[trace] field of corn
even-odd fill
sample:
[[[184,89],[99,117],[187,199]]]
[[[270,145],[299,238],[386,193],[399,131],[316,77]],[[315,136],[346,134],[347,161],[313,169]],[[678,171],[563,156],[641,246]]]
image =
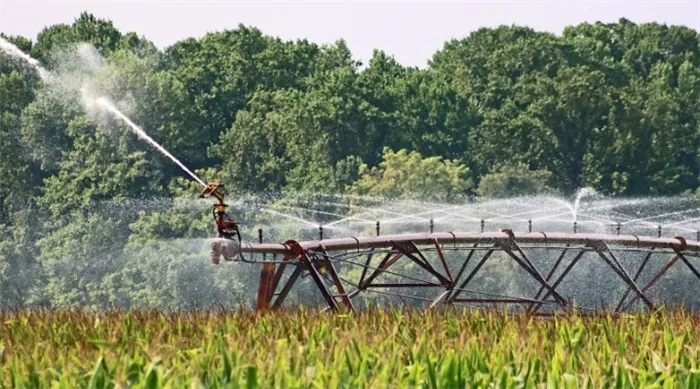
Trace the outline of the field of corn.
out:
[[[254,315],[248,312],[190,313],[169,314],[153,312],[43,312],[31,311],[0,315],[0,388],[376,388],[393,387],[458,388],[700,388],[700,317],[684,313],[656,313],[652,315],[538,318],[479,312],[435,312],[379,310],[352,315],[320,313],[306,308],[276,314]]]

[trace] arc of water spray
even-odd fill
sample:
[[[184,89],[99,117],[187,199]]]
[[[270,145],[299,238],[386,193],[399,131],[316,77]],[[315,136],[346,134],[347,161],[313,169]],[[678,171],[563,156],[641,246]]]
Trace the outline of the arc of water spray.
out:
[[[448,216],[455,216],[462,219],[467,220],[477,221],[481,221],[483,219],[474,216],[461,214],[450,212],[443,210],[441,210],[437,212],[439,212],[444,214]],[[434,219],[436,221],[444,220],[447,218],[445,217],[442,217]]]
[[[402,213],[388,210],[369,207],[358,207],[361,208],[366,209],[372,211],[385,213],[397,215],[402,216],[399,218],[395,220],[407,219],[405,218],[411,218],[418,219],[424,221],[428,221],[428,219],[422,218],[417,215],[419,214],[413,215],[406,215]],[[392,219],[387,221],[385,222],[388,222],[390,221],[394,219]]]
[[[514,218],[507,215],[505,215],[498,213],[490,211],[483,210],[481,209],[477,209],[478,212],[482,212],[487,214],[494,215],[501,218],[509,218],[514,219]],[[520,221],[527,221],[527,219],[523,219]],[[516,218],[515,220],[517,220]]]
[[[50,73],[46,69],[42,67],[38,60],[35,59],[23,52],[18,47],[1,37],[0,38],[0,49],[4,51],[10,55],[17,57],[23,60],[36,70],[41,78],[46,81],[50,79]]]
[[[405,219],[412,218],[417,218],[421,216],[430,214],[435,213],[442,213],[447,215],[451,215],[463,217],[467,218],[463,215],[455,214],[451,213],[444,209],[440,209],[436,210],[433,210],[421,212],[410,216],[404,215],[401,217],[389,219],[381,221],[384,224],[389,224],[397,222]],[[446,209],[456,209],[461,208],[461,206],[453,206]],[[424,218],[418,218],[422,221],[430,221]],[[435,218],[434,221],[441,220],[445,218]],[[478,220],[480,219],[475,219]]]
[[[365,219],[355,216],[348,216],[335,213],[299,207],[280,205],[275,205],[274,208],[281,208],[295,210],[299,210],[331,216],[339,217],[342,218],[323,225],[327,227],[337,224],[350,220],[357,220],[369,224],[373,224],[376,222],[369,220]]]
[[[367,207],[368,206],[351,205],[339,203],[323,202],[318,203],[322,205],[338,206],[350,209],[351,208],[357,208],[363,210],[360,214],[372,212],[387,213],[402,216],[397,219],[411,218],[415,218],[420,215],[432,212],[433,211],[425,212],[413,215],[406,215],[402,213],[397,212],[379,208]]]
[[[514,214],[510,216],[504,217],[496,217],[487,219],[484,221],[496,221],[503,218],[509,218],[511,219],[520,216],[535,214],[546,211],[552,211],[552,209],[549,209],[542,208],[531,211]],[[566,208],[567,207],[558,207],[553,209],[554,210],[558,210]]]
[[[169,152],[156,142],[138,126],[119,110],[108,100],[104,97],[96,98],[96,101],[101,107],[125,122],[138,136],[152,144],[158,150],[178,165],[201,185],[206,187],[205,183]],[[0,49],[11,55],[20,58],[37,70],[41,78],[45,80],[50,79],[50,73],[40,65],[39,61],[35,59],[23,52],[17,47],[0,36]]]
[[[660,214],[653,216],[636,219],[630,220],[623,223],[622,222],[623,225],[633,223],[647,221],[653,219],[665,217],[678,215],[681,214],[693,212],[700,211],[700,208],[695,208],[695,209],[673,212],[664,214]]]
[[[95,99],[100,106],[125,122],[138,136],[147,141],[162,153],[173,161],[201,185],[205,187],[208,186],[197,175],[190,170],[175,157],[159,144],[156,142],[138,126],[114,106],[110,101],[103,97]]]
[[[667,227],[676,226],[683,224],[696,222],[700,222],[700,218],[696,218],[694,219],[684,220],[682,221],[669,224],[664,225]]]
[[[538,221],[550,219],[556,217],[565,215],[570,214],[573,212],[571,211],[570,212],[566,212],[557,214],[544,216],[539,218],[532,219],[533,222]],[[612,207],[611,205],[600,205],[602,206],[598,206],[587,209],[587,211],[594,211],[604,209],[608,209]],[[581,216],[592,218],[589,214],[581,214]],[[569,206],[565,207],[569,209],[573,209]],[[614,224],[617,222],[611,221],[610,222]],[[561,206],[563,207],[557,209],[565,208],[564,207],[564,206]],[[602,219],[597,219],[603,221],[605,221]]]
[[[302,218],[291,215],[289,215],[279,212],[265,208],[263,208],[262,211],[274,214],[286,218],[304,223],[310,225],[314,227],[320,227],[321,225],[322,224],[311,222]]]

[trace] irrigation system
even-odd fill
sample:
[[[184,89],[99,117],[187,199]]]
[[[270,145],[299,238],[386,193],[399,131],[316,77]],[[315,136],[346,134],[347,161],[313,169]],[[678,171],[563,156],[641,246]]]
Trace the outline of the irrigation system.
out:
[[[300,242],[292,240],[281,243],[264,243],[261,229],[257,243],[241,242],[237,223],[227,216],[224,198],[218,183],[209,183],[201,197],[216,197],[218,201],[213,210],[219,237],[211,242],[211,262],[218,264],[222,258],[229,261],[240,261],[261,267],[257,291],[256,310],[279,309],[301,279],[310,278],[326,309],[355,311],[357,298],[368,293],[392,296],[399,301],[414,305],[416,301],[427,309],[460,305],[483,308],[507,308],[537,315],[546,315],[558,312],[608,310],[618,312],[649,310],[665,303],[650,295],[650,290],[674,269],[693,278],[700,287],[700,273],[692,261],[700,255],[700,242],[682,237],[645,236],[620,234],[620,227],[615,234],[540,232],[530,230],[522,232],[507,229],[491,232],[483,231],[475,232],[434,232],[431,223],[429,232],[383,235],[378,224],[375,236],[354,236],[324,239],[322,226],[317,240]],[[506,262],[507,277],[526,287],[528,294],[511,295],[502,290],[489,289],[478,277],[491,261]],[[608,297],[606,304],[595,307],[580,306],[577,302],[596,289],[603,290],[617,282],[617,295]],[[587,273],[576,276],[575,287],[564,287],[577,269],[582,267],[605,273],[605,286],[595,279],[585,279]]]
[[[300,242],[291,240],[281,243],[265,243],[260,229],[257,243],[243,242],[237,222],[229,217],[221,186],[217,183],[206,183],[150,137],[105,97],[91,96],[89,83],[80,88],[84,101],[93,101],[100,107],[126,123],[130,130],[168,157],[204,187],[200,197],[212,197],[218,199],[212,211],[218,234],[211,244],[211,261],[217,265],[221,259],[243,262],[260,267],[256,306],[257,310],[279,309],[293,290],[307,279],[330,310],[357,310],[361,301],[358,297],[371,293],[392,297],[401,302],[417,301],[429,309],[445,306],[465,305],[484,307],[512,306],[533,314],[606,309],[621,312],[652,309],[667,302],[655,292],[655,286],[669,280],[686,296],[695,297],[700,281],[700,274],[691,260],[696,260],[700,252],[700,231],[695,230],[693,239],[681,236],[663,237],[660,225],[656,236],[622,234],[620,222],[614,234],[603,234],[578,231],[575,217],[581,194],[570,208],[574,216],[572,233],[533,231],[531,221],[525,232],[508,229],[485,231],[483,218],[479,232],[435,232],[432,220],[426,233],[382,234],[378,221],[375,236],[353,236],[325,239],[321,225],[317,240]],[[35,69],[47,84],[60,83],[60,78],[44,69],[38,62],[1,37],[0,50],[19,58]],[[606,301],[593,307],[581,305],[596,291],[605,294]],[[493,263],[500,263],[502,272],[483,277]],[[625,223],[640,222],[649,224],[648,218],[641,217]],[[687,209],[665,215],[687,213]],[[498,219],[507,215],[494,214]]]

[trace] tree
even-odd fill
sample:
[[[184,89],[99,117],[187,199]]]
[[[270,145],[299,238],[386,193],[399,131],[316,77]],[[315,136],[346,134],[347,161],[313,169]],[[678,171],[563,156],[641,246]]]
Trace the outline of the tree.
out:
[[[258,29],[239,25],[237,29],[208,34],[199,40],[187,39],[177,43],[166,50],[164,63],[177,81],[184,85],[191,108],[196,114],[194,118],[201,142],[207,144],[216,142],[220,135],[231,128],[239,110],[245,109],[255,93],[262,90],[268,91],[302,87],[303,79],[314,71],[315,59],[319,52],[319,47],[304,40],[293,42],[286,42],[266,36]]]
[[[472,184],[469,178],[469,168],[454,161],[444,160],[440,157],[423,158],[419,153],[402,150],[395,152],[385,148],[382,162],[377,166],[373,168],[363,165],[360,170],[360,178],[349,189],[349,193],[359,195],[379,196],[404,199],[448,199],[466,195]]]
[[[550,185],[551,173],[545,170],[530,170],[526,165],[517,165],[513,166],[504,166],[494,173],[490,173],[482,176],[478,187],[475,192],[480,196],[487,198],[500,198],[544,194],[551,194],[556,192]]]
[[[103,55],[107,55],[113,51],[119,46],[122,35],[109,20],[97,18],[93,15],[84,11],[74,22],[72,25],[61,24],[50,26],[44,29],[38,34],[37,43],[33,45],[31,55],[51,67],[55,64],[52,56],[67,46],[74,45],[81,42],[90,44],[98,49]]]

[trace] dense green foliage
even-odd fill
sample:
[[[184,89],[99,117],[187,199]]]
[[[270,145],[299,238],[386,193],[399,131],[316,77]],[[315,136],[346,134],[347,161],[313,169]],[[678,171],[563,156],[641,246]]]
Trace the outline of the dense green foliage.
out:
[[[110,21],[83,14],[72,24],[46,27],[33,42],[23,37],[7,37],[54,72],[73,75],[64,83],[77,82],[89,72],[104,93],[123,104],[128,115],[163,145],[206,179],[217,178],[241,193],[339,193],[406,198],[418,196],[444,199],[477,194],[492,197],[543,192],[568,194],[585,185],[615,195],[675,194],[697,191],[700,164],[700,40],[696,32],[686,27],[631,23],[625,19],[613,24],[584,24],[567,28],[561,37],[518,26],[481,29],[462,39],[447,42],[424,69],[406,68],[379,50],[365,66],[354,60],[343,40],[323,47],[304,40],[282,41],[249,27],[207,34],[200,39],[185,39],[161,51],[143,37],[118,31]],[[24,304],[61,307],[80,305],[148,305],[156,301],[170,308],[193,305],[205,299],[230,301],[232,297],[203,291],[193,303],[182,282],[216,283],[218,270],[199,271],[187,264],[188,248],[178,246],[177,254],[159,254],[157,239],[195,238],[212,234],[206,213],[174,202],[173,197],[194,195],[198,188],[179,169],[115,121],[94,120],[74,90],[48,85],[20,62],[0,52],[0,308]],[[76,69],[67,59],[85,51],[82,41],[93,46],[105,61],[101,69]],[[135,201],[143,212],[115,212],[133,207]]]
[[[67,388],[250,388],[486,388],[697,388],[700,384],[700,347],[697,317],[678,313],[619,317],[584,317],[570,316],[548,319],[480,313],[375,311],[356,316],[323,314],[300,310],[282,314],[255,316],[245,312],[231,314],[219,313],[161,314],[155,312],[107,313],[102,314],[25,312],[0,316],[0,387],[22,389]]]

